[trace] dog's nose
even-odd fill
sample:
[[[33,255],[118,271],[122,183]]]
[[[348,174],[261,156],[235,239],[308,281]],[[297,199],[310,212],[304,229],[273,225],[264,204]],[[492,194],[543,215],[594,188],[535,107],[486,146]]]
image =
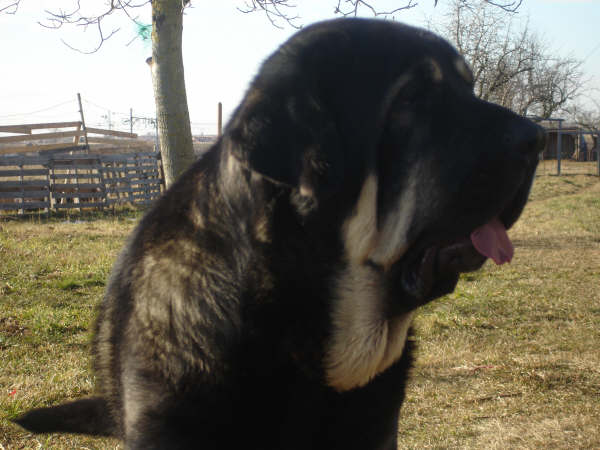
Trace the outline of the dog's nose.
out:
[[[532,134],[532,139],[527,142],[526,144],[528,148],[524,150],[530,153],[538,154],[544,150],[546,143],[546,138],[547,134],[544,128],[537,124],[532,123],[533,127]]]
[[[537,155],[544,149],[546,142],[546,133],[544,128],[527,119],[519,118],[519,119],[505,136],[505,142],[517,153],[523,155]]]

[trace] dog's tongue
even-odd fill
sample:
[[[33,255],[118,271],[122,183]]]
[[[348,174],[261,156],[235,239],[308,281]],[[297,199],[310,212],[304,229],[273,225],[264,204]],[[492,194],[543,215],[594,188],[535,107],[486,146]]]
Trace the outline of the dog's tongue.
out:
[[[471,233],[471,240],[475,248],[483,255],[493,260],[498,265],[511,261],[514,253],[514,248],[507,234],[505,226],[496,218],[488,223],[478,228]]]

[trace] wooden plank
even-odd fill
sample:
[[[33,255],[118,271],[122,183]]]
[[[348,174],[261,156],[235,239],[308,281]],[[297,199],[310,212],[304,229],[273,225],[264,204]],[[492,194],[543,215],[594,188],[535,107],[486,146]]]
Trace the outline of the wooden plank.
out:
[[[138,194],[151,193],[157,193],[158,191],[157,189],[153,188],[133,188],[132,190],[133,192]]]
[[[96,163],[101,163],[101,158],[95,155],[85,154],[72,154],[74,155],[68,154],[70,155],[53,155],[51,159],[57,163],[60,163],[60,161],[68,161],[66,162],[75,161],[92,161]]]
[[[140,179],[149,179],[147,178],[143,178],[138,174],[127,174],[127,172],[124,176],[119,178],[122,182],[134,183],[135,184]],[[107,180],[111,180],[115,178],[107,178]],[[120,172],[124,172],[126,171],[122,171]]]
[[[12,189],[24,187],[42,187],[50,185],[47,180],[24,180],[22,181],[0,181],[0,189]]]
[[[55,191],[67,190],[71,191],[76,188],[83,189],[97,189],[104,190],[104,184],[98,183],[83,183],[75,184],[71,183],[67,184],[63,183],[53,183],[52,186],[52,190]]]
[[[0,191],[0,198],[38,198],[49,197],[49,190],[40,190],[38,191],[8,191],[6,192]]]
[[[149,145],[145,141],[129,140],[109,138],[102,138],[90,136],[87,141],[91,144],[105,144],[128,148],[129,147],[146,147]]]
[[[38,123],[24,124],[4,126],[0,126],[0,131],[5,131],[2,129],[15,126],[24,127],[31,130],[36,129],[61,128],[72,127],[76,127],[81,125],[80,121],[75,122],[62,122],[42,123]]]
[[[139,136],[135,133],[123,132],[124,131],[109,130],[89,127],[85,127],[88,134],[99,134],[119,137],[130,138],[136,139]],[[92,137],[89,137],[91,142]]]
[[[105,167],[104,166],[103,171],[106,174],[110,174],[110,176],[116,176],[116,174],[128,171],[124,168],[118,168],[120,167],[115,168],[109,167]]]
[[[157,167],[149,166],[141,166],[143,167],[129,168],[129,172],[140,174],[146,174],[155,173],[159,172]]]
[[[80,184],[86,183],[90,183],[94,184],[96,183],[100,183],[100,181],[96,181],[101,178],[96,174],[86,175],[84,174],[64,173],[57,173],[49,176],[53,185],[57,183],[56,179],[57,180],[76,180],[74,181],[68,181],[72,185],[78,182],[77,180],[82,180]]]
[[[49,144],[29,145],[25,146],[9,147],[0,149],[0,155],[3,155],[15,153],[17,154],[22,153],[45,152],[56,151],[72,151],[86,149],[86,146],[73,146],[64,142],[62,143]]]
[[[68,160],[62,157],[59,159],[52,159],[50,164],[50,168],[57,170],[70,170],[76,168],[80,168],[84,167],[88,168],[91,166],[86,162],[72,160]]]
[[[23,142],[32,140],[36,140],[57,138],[72,137],[79,136],[83,133],[80,131],[66,131],[62,132],[42,133],[29,135],[15,136],[0,137],[0,143]]]
[[[49,176],[52,183],[53,184],[54,184],[53,180],[58,180],[62,179],[67,180],[75,180],[78,178],[78,174],[70,173],[54,173]]]
[[[108,185],[114,185],[125,184],[129,185],[129,179],[120,177],[115,177],[113,178],[105,178],[105,184]]]
[[[149,195],[151,191],[147,190],[135,190],[135,189],[133,190],[134,196],[143,197],[149,197]]]
[[[0,158],[0,166],[10,166],[33,165],[46,165],[50,162],[48,158],[40,157],[16,156],[18,157],[8,157]]]
[[[0,126],[0,132],[24,134],[31,134],[32,129],[29,127],[25,125],[10,125],[6,126]]]
[[[33,169],[11,170],[0,170],[0,178],[8,177],[23,176],[33,176],[48,175],[49,171],[48,169]]]
[[[81,137],[77,136],[73,138],[73,142],[72,140],[73,145],[78,145],[79,143],[80,138]],[[76,130],[79,131],[81,130],[82,124],[83,123],[78,123],[77,127],[76,125]],[[80,111],[83,116],[83,113],[80,107]]]
[[[25,202],[21,204],[21,209],[46,209],[50,208],[50,201],[48,200],[49,201],[39,202]]]
[[[66,155],[53,155],[51,159],[54,163],[59,164],[61,163],[70,164],[73,162],[76,162],[82,164],[86,164],[95,163],[100,164],[101,160],[94,156],[87,154],[70,154]]]
[[[76,170],[74,169],[81,170],[94,170],[98,171],[95,176],[99,176],[99,173],[103,168],[100,164],[81,164],[79,161],[78,164],[68,165],[70,164],[57,164],[55,163],[51,165],[54,170]]]
[[[160,184],[160,180],[157,178],[155,179],[146,179],[142,180],[132,181],[131,184],[136,185],[143,185]]]
[[[78,173],[79,174],[71,173],[57,173],[49,175],[51,180],[80,180],[84,179],[88,180],[92,179],[98,179],[100,178],[98,174],[89,174],[89,175]],[[53,186],[56,182],[52,182]]]
[[[157,160],[153,158],[139,158],[141,159],[136,159],[135,161],[137,165],[140,165],[156,167],[157,163]]]
[[[46,202],[28,202],[20,203],[22,202],[14,203],[0,203],[0,210],[9,210],[32,209],[46,209],[50,208],[50,201]]]
[[[104,198],[104,192],[53,192],[53,198],[57,199],[64,198]]]
[[[131,187],[118,187],[114,188],[109,188],[108,187],[107,192],[116,194],[121,193],[128,193],[132,192],[132,191]]]
[[[101,158],[104,163],[116,162],[117,163],[122,163],[126,162],[130,164],[135,164],[137,158],[142,157],[149,158],[153,160],[157,160],[159,153],[153,152],[139,152],[139,153],[111,155],[102,155]]]
[[[33,153],[48,149],[55,149],[59,148],[64,147],[65,143],[55,144],[33,145],[13,147],[9,147],[0,149],[0,155],[12,154],[29,153]]]
[[[102,155],[101,160],[104,164],[126,164],[129,158],[127,155]]]

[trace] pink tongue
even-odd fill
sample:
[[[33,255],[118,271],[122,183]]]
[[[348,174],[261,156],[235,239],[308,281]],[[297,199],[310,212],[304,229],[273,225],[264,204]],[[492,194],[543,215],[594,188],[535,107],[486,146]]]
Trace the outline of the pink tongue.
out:
[[[475,248],[483,255],[493,260],[498,265],[511,261],[514,253],[514,248],[507,234],[505,226],[500,222],[497,217],[488,223],[478,228],[471,233],[471,240]]]

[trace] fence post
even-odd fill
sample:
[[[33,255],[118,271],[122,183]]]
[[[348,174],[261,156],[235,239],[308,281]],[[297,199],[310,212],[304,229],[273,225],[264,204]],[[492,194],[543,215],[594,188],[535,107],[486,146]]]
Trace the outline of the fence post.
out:
[[[89,145],[87,131],[85,123],[84,116],[81,99],[80,93],[77,93],[77,97],[79,106],[79,110],[81,118],[82,125],[84,133],[84,137],[86,148],[89,154]]]
[[[221,137],[222,133],[222,104],[220,101],[218,104],[218,122],[217,127],[218,125],[217,133],[218,131],[218,137]]]
[[[562,135],[561,131],[562,127],[562,120],[559,119],[558,122],[557,144],[557,175],[560,176],[561,174],[561,164],[562,144]]]

